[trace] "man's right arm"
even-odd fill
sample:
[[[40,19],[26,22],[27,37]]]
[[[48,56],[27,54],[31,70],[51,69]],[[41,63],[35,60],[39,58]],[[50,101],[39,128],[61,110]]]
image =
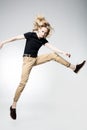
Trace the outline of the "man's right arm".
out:
[[[19,35],[14,37],[13,37],[4,41],[0,42],[0,48],[4,47],[2,46],[6,44],[14,41],[19,40],[25,39],[24,35]]]

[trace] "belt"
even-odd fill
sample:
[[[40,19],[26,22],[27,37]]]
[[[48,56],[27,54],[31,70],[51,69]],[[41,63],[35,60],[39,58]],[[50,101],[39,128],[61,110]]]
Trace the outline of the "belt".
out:
[[[33,58],[38,57],[31,54],[24,54],[23,57],[35,57]]]

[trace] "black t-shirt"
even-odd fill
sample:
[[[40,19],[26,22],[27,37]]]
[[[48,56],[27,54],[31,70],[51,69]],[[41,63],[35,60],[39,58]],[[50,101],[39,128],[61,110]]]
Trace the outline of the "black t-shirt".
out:
[[[42,45],[43,45],[48,42],[45,38],[40,38],[40,40],[35,32],[27,32],[29,33],[25,33],[24,36],[26,39],[26,43],[24,51],[24,54],[31,54],[32,57],[37,57],[38,51]]]

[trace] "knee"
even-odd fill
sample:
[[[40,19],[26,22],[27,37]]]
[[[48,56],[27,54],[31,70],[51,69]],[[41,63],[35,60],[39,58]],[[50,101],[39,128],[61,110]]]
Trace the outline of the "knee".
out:
[[[52,58],[56,56],[57,56],[55,52],[51,53],[49,53],[49,57],[53,57]]]
[[[56,62],[56,58],[60,56],[55,52],[52,53],[50,53],[50,58],[51,56],[52,60],[55,60]]]

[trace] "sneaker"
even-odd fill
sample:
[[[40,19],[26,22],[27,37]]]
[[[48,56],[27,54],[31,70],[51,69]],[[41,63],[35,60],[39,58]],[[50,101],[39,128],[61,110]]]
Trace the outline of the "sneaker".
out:
[[[15,120],[16,118],[16,109],[14,107],[13,109],[11,105],[10,110],[10,114],[11,118]]]
[[[83,67],[86,62],[85,60],[80,64],[76,65],[76,69],[73,71],[76,73],[78,73],[81,68]]]

